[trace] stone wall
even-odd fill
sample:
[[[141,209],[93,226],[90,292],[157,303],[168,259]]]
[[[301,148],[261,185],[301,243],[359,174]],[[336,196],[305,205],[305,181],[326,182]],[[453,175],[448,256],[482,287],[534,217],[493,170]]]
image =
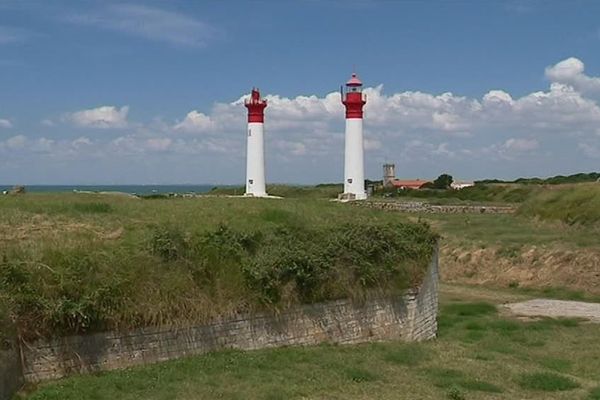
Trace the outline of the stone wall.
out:
[[[462,213],[483,213],[504,214],[513,213],[516,211],[515,207],[509,206],[493,206],[471,205],[436,205],[423,202],[384,201],[367,201],[365,202],[352,202],[356,205],[369,208],[373,208],[391,211],[428,213],[449,213],[453,214]]]
[[[50,341],[41,341],[23,346],[25,379],[30,382],[60,378],[71,374],[114,369],[146,364],[228,348],[248,350],[291,345],[311,345],[325,342],[345,344],[387,340],[419,341],[434,338],[437,330],[437,301],[438,257],[436,251],[421,287],[402,296],[372,299],[360,303],[344,300],[296,307],[276,315],[269,313],[245,315],[204,325],[177,329],[141,329],[127,333],[113,332],[67,337]]]
[[[11,346],[7,349],[0,350],[0,400],[7,400],[12,398],[14,393],[19,390],[23,383],[23,377],[20,356],[16,344],[15,346]]]

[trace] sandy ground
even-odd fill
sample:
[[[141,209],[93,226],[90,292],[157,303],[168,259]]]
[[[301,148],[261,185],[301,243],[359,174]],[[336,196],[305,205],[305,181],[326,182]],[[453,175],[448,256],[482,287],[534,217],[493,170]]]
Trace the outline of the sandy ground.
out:
[[[515,315],[523,317],[547,317],[558,318],[562,317],[569,318],[581,318],[596,323],[600,323],[600,304],[575,301],[568,301],[544,299],[536,299],[523,302],[506,304],[505,306]]]

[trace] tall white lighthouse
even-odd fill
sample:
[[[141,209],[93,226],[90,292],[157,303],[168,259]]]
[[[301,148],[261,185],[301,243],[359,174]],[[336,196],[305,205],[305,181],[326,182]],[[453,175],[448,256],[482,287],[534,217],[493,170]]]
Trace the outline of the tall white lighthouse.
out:
[[[362,83],[354,72],[351,78],[346,84],[346,90],[341,92],[342,98],[342,102],[346,109],[345,148],[344,187],[344,192],[341,198],[350,199],[363,200],[367,198],[367,194],[365,190],[364,175],[363,132],[363,107],[366,103],[366,98],[362,93]]]
[[[267,106],[267,101],[261,98],[259,90],[254,88],[251,93],[250,99],[245,101],[245,106],[248,110],[247,150],[246,189],[245,196],[266,197],[265,170],[264,147],[264,110]]]

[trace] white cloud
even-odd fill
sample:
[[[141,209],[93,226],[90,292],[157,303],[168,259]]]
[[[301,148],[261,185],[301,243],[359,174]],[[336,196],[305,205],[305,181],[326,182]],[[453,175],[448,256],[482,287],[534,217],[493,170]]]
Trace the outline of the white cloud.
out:
[[[81,148],[83,147],[92,145],[93,143],[89,138],[85,137],[79,137],[71,142],[71,145],[75,148]]]
[[[596,159],[600,159],[600,146],[596,146],[589,143],[580,143],[579,142],[578,147],[583,154],[590,158]]]
[[[546,77],[552,82],[556,82],[572,86],[577,90],[583,93],[590,92],[600,93],[600,78],[596,77],[590,77],[585,74],[585,66],[583,62],[577,58],[571,57],[557,63],[555,65],[547,67],[545,71]]]
[[[164,151],[168,149],[171,145],[172,143],[172,139],[168,138],[151,138],[146,140],[145,145],[146,143],[146,148],[152,151]]]
[[[178,123],[174,127],[173,129],[188,132],[207,132],[215,129],[215,125],[211,119],[211,118],[200,112],[193,110],[187,114],[184,120]]]
[[[216,34],[216,30],[208,24],[181,13],[165,10],[159,8],[137,4],[112,4],[95,12],[86,14],[73,14],[63,18],[68,22],[83,25],[94,26],[104,29],[120,32],[155,41],[163,42],[178,46],[197,47],[204,47]]]
[[[51,153],[56,142],[52,139],[44,138],[42,137],[32,142],[31,147],[32,151],[38,153]]]
[[[504,142],[503,147],[507,150],[513,152],[527,152],[535,150],[539,148],[539,143],[536,139],[514,138],[510,138]]]
[[[23,29],[19,28],[4,26],[0,26],[0,45],[12,44],[16,44],[21,43],[27,40],[31,33]]]
[[[122,128],[127,127],[127,117],[129,109],[128,105],[120,108],[113,106],[101,106],[101,107],[74,112],[66,115],[64,119],[78,126],[85,127],[106,129],[111,128]]]
[[[50,127],[55,126],[55,122],[50,119],[43,119],[41,122],[42,125]]]
[[[27,138],[23,135],[18,135],[10,138],[5,141],[5,145],[10,149],[19,149],[24,148],[27,142]]]
[[[382,144],[379,140],[376,139],[366,138],[364,140],[364,148],[366,151],[377,150],[381,148]]]
[[[13,125],[10,120],[6,119],[0,119],[0,128],[12,128]]]

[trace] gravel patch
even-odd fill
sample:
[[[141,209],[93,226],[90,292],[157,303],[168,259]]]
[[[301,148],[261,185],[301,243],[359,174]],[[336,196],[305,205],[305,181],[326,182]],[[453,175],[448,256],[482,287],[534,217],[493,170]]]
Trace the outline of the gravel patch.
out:
[[[568,301],[544,299],[535,299],[528,301],[508,304],[504,305],[514,314],[518,316],[535,317],[550,317],[557,318],[561,317],[572,318],[580,318],[588,320],[595,323],[600,323],[600,303],[593,303],[574,301]]]

